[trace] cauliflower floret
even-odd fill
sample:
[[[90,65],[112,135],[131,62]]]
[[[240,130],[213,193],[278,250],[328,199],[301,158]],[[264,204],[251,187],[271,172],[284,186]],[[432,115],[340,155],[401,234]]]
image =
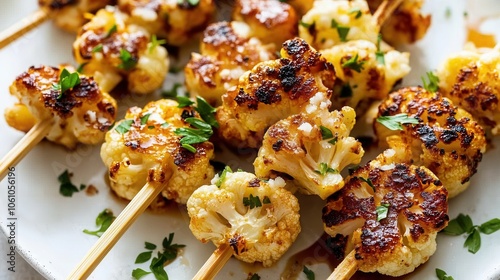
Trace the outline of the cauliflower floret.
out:
[[[180,142],[181,136],[175,133],[178,128],[187,128],[191,125],[185,119],[199,116],[192,107],[178,108],[178,103],[171,100],[159,100],[148,104],[142,109],[134,106],[128,110],[124,119],[116,123],[115,127],[106,134],[105,142],[101,149],[101,158],[109,170],[109,175],[111,186],[118,196],[131,200],[140,190],[146,182],[153,183],[161,183],[163,188],[162,195],[166,198],[180,203],[185,204],[192,192],[200,186],[207,183],[214,175],[214,170],[209,161],[213,156],[214,145],[208,141],[193,145],[195,152],[191,152],[182,146]]]
[[[22,113],[14,118],[14,122],[8,122],[18,129],[24,120],[34,118],[37,122],[50,120],[54,122],[45,138],[51,141],[63,145],[70,149],[75,148],[78,142],[86,144],[96,144],[102,141],[106,132],[113,124],[116,116],[117,108],[116,101],[105,92],[101,91],[92,77],[79,76],[80,82],[72,88],[67,90],[61,94],[61,90],[56,89],[54,85],[60,83],[60,76],[63,69],[72,72],[76,71],[70,66],[61,64],[60,68],[46,66],[32,67],[17,77],[10,87],[10,93],[16,97],[28,110],[10,109]],[[15,109],[23,105],[14,105]]]
[[[143,27],[147,29],[149,33],[154,34],[166,39],[169,45],[180,46],[184,44],[194,37],[195,34],[203,30],[213,18],[215,10],[215,4],[213,0],[201,0],[197,1],[177,0],[158,0],[154,1],[134,0],[118,0],[118,4],[121,10],[130,15],[129,22]]]
[[[34,116],[30,113],[29,108],[25,105],[21,103],[17,103],[10,107],[6,107],[4,114],[5,119],[8,125],[20,131],[27,132],[36,124],[36,120]]]
[[[384,39],[386,41],[392,45],[396,45],[413,43],[424,37],[431,23],[431,15],[425,15],[421,13],[421,8],[424,4],[424,0],[405,0],[382,25],[381,32]],[[379,6],[384,0],[367,0],[370,10],[374,13]]]
[[[449,99],[443,97],[438,93],[431,93],[419,87],[413,87],[402,89],[389,95],[379,107],[378,117],[389,117],[404,113],[410,117],[418,120],[418,124],[412,125],[404,125],[402,130],[391,130],[378,122],[374,122],[374,129],[381,143],[387,141],[390,147],[399,142],[406,146],[407,154],[405,162],[427,167],[441,180],[449,193],[449,197],[454,197],[468,187],[471,176],[476,173],[478,165],[486,148],[486,142],[484,130],[472,117],[468,112],[455,106]]]
[[[341,190],[329,197],[326,205],[323,209],[323,218],[325,230],[332,238],[335,254],[340,257],[354,250],[359,269],[364,272],[376,272],[392,276],[400,276],[411,272],[422,263],[426,262],[436,249],[436,234],[446,226],[448,222],[447,190],[435,175],[425,167],[419,167],[399,162],[399,158],[404,157],[404,151],[397,151],[389,149],[375,159],[357,170],[347,178],[344,186]]]
[[[214,106],[221,106],[221,96],[229,89],[237,85],[240,76],[260,62],[276,59],[276,50],[273,44],[264,45],[259,39],[249,37],[249,28],[246,24],[234,21],[232,22],[221,22],[210,25],[205,31],[204,35],[200,48],[200,54],[192,53],[191,59],[186,66],[184,70],[187,90],[194,96],[201,96]]]
[[[317,0],[314,3],[314,7],[303,16],[299,26],[299,36],[304,39],[316,49],[321,50],[329,48],[342,42],[361,39],[376,43],[379,31],[379,27],[374,22],[372,16],[365,1],[357,0],[349,1]]]
[[[263,178],[268,178],[284,173],[284,178],[291,177],[294,183],[302,193],[319,195],[323,200],[341,188],[343,184],[343,177],[339,174],[347,165],[359,163],[364,153],[361,143],[348,135],[355,124],[355,111],[349,107],[343,107],[341,111],[328,112],[328,107],[326,103],[322,108],[317,108],[309,114],[305,113],[291,116],[278,122],[269,128],[264,137],[263,144],[254,163],[256,175]]]
[[[140,27],[132,24],[127,24],[127,16],[114,7],[109,6],[104,9],[99,10],[89,23],[85,24],[79,33],[73,45],[73,53],[77,62],[83,65],[83,73],[94,76],[96,80],[105,91],[110,91],[125,77],[128,82],[128,87],[131,92],[142,94],[150,93],[161,87],[168,70],[169,64],[168,55],[166,49],[150,39],[149,33]]]
[[[279,46],[286,40],[296,37],[298,34],[298,18],[294,9],[289,4],[274,0],[237,0],[232,16],[234,20],[244,22],[250,26],[250,37],[255,37],[259,39],[264,43],[273,43]]]
[[[322,53],[326,60],[333,64],[337,76],[336,85],[333,96],[333,103],[336,109],[346,106],[354,108],[363,107],[361,103],[368,103],[375,99],[379,100],[385,98],[397,82],[409,73],[411,69],[409,65],[409,53],[392,50],[384,53],[384,63],[380,63],[377,57],[377,47],[374,43],[364,40],[355,40],[340,44],[322,51]]]
[[[216,246],[230,245],[233,250],[233,255],[238,259],[248,263],[261,262],[264,267],[269,267],[281,257],[295,241],[301,229],[299,218],[299,206],[297,198],[284,188],[284,181],[279,179],[266,181],[261,180],[251,173],[243,172],[231,172],[226,170],[219,179],[217,175],[210,185],[203,186],[196,190],[188,200],[187,209],[191,220],[189,226],[195,237],[204,243],[211,240]]]
[[[491,132],[495,135],[500,134],[500,45],[493,49],[489,49],[486,51],[482,51],[474,49],[464,51],[451,55],[439,68],[437,73],[440,80],[439,87],[442,94],[446,97],[450,98],[456,105],[461,107],[472,114],[480,123],[486,127],[491,128]]]
[[[47,8],[49,11],[54,23],[63,30],[74,33],[77,33],[82,26],[88,21],[85,16],[86,13],[92,13],[108,5],[111,5],[116,1],[112,0],[62,0],[38,0],[39,6],[43,8]]]
[[[309,104],[309,100],[319,92],[326,98],[330,98],[335,80],[335,72],[332,65],[302,39],[297,38],[284,42],[281,52],[282,58],[257,64],[253,69],[241,76],[237,87],[232,88],[222,96],[222,106],[218,107],[216,117],[220,125],[219,134],[226,142],[236,147],[246,147],[255,148],[259,146],[266,129],[276,122],[293,114],[298,114]]]

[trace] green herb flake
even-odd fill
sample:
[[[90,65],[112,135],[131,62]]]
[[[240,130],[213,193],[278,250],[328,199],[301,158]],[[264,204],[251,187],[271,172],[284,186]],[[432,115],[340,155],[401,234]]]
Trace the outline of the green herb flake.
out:
[[[145,242],[145,249],[152,250],[154,250],[158,247],[154,244],[149,242]]]
[[[312,27],[312,25],[313,27],[315,23],[314,22],[309,24],[309,23],[304,22],[301,20],[300,19],[299,23],[301,26],[308,29]]]
[[[375,190],[375,187],[372,182],[370,178],[356,177],[360,180],[366,183],[371,187],[374,192],[375,192],[376,188]]]
[[[319,174],[323,176],[327,174],[328,173],[332,173],[336,174],[340,172],[336,169],[331,168],[327,165],[328,164],[323,162],[319,164],[319,170],[315,170],[314,172]]]
[[[332,28],[336,28],[337,30],[338,35],[341,42],[346,42],[347,40],[347,36],[350,29],[348,26],[345,26],[338,24],[336,20],[332,18],[331,25]]]
[[[436,272],[436,276],[437,276],[439,280],[454,280],[453,277],[449,276],[445,271],[438,268],[436,268],[435,271]]]
[[[76,71],[79,73],[82,73],[84,68],[88,63],[89,62],[84,62],[86,63],[81,63],[78,67]]]
[[[131,53],[125,49],[120,49],[120,53],[119,57],[122,62],[121,63],[118,67],[119,69],[128,70],[134,68],[137,63],[136,59],[133,58]]]
[[[146,125],[148,121],[151,114],[152,113],[149,113],[144,115],[140,118],[141,122],[141,125]]]
[[[151,42],[148,49],[149,53],[151,53],[160,45],[166,44],[167,43],[165,39],[158,40],[156,35],[154,33],[151,38]]]
[[[150,260],[152,256],[152,251],[148,251],[146,252],[140,253],[137,257],[135,261],[135,265],[136,264],[144,263]]]
[[[178,107],[181,108],[187,107],[192,105],[196,102],[194,102],[188,97],[182,96],[178,96],[177,99],[178,105],[179,103]]]
[[[59,91],[59,94],[57,98],[58,99],[62,98],[63,94],[68,90],[80,84],[80,78],[78,72],[76,72],[70,73],[67,69],[63,69],[60,74],[59,82],[52,85],[53,90]]]
[[[113,214],[113,212],[109,209],[105,209],[98,215],[95,222],[97,227],[101,227],[97,230],[96,231],[92,231],[85,229],[84,228],[83,232],[90,235],[94,235],[98,237],[102,236],[102,235],[109,227],[116,218]]]
[[[137,280],[141,279],[143,277],[149,274],[151,274],[151,272],[146,271],[140,268],[139,268],[132,270],[132,277]]]
[[[232,168],[231,170],[230,166],[225,166],[224,170],[221,173],[221,174],[215,184],[216,186],[220,188],[220,187],[223,183],[226,177],[227,173],[232,173]]]
[[[364,65],[365,61],[358,61],[359,57],[359,56],[356,52],[356,55],[343,63],[342,66],[344,68],[348,68],[353,70],[359,73],[363,70],[363,63]]]
[[[58,176],[58,181],[60,182],[60,186],[59,190],[60,194],[66,197],[72,197],[73,193],[79,192],[79,189],[72,183],[70,179],[71,175],[66,169],[63,173]]]
[[[123,120],[123,121],[119,123],[119,125],[115,127],[115,129],[118,133],[123,134],[127,133],[131,128],[131,127],[134,122],[135,121],[130,119],[128,120]]]
[[[404,113],[400,113],[393,116],[381,116],[376,119],[377,121],[378,122],[386,127],[391,130],[403,130],[403,128],[402,124],[419,124],[418,119],[411,117]]]
[[[328,143],[333,144],[331,145],[336,145],[337,141],[338,141],[338,137],[334,137],[334,138],[328,141]]]
[[[178,5],[182,5],[187,2],[189,5],[193,7],[198,5],[199,4],[199,0],[177,0]]]
[[[262,205],[262,203],[259,197],[260,196],[253,196],[251,193],[249,197],[244,197],[243,200],[243,205],[248,207],[251,209],[255,208],[263,206]]]
[[[271,202],[270,198],[268,196],[264,196],[263,201],[262,199],[263,204],[270,204]]]
[[[101,52],[103,49],[103,45],[101,44],[96,45],[94,48],[93,48],[91,52],[94,53]]]
[[[427,72],[426,73],[426,77],[422,77],[421,79],[423,83],[423,87],[428,91],[433,93],[438,91],[439,87],[438,82],[439,84],[439,78],[431,71]],[[427,81],[426,79],[427,77]]]
[[[474,227],[472,231],[468,236],[464,244],[464,247],[467,247],[469,252],[473,253],[474,254],[480,249],[481,243],[481,239],[480,232]]]
[[[340,92],[340,97],[343,98],[349,98],[353,96],[353,91],[349,83],[348,82],[343,84],[342,85]]]
[[[259,280],[262,278],[256,273],[250,273],[248,277],[247,276],[247,280]]]
[[[303,272],[306,276],[308,280],[315,280],[315,273],[311,270],[305,266],[303,268]]]
[[[377,41],[377,49],[375,54],[376,56],[376,60],[378,63],[379,64],[385,65],[385,59],[384,54],[380,47],[382,39],[382,35],[380,34],[378,34]]]
[[[200,115],[202,119],[213,127],[219,128],[219,125],[215,117],[216,108],[212,107],[206,100],[199,96],[196,97],[197,103],[196,111],[200,114]]]
[[[490,234],[500,230],[500,219],[496,218],[494,218],[484,223],[479,226],[479,231],[480,229],[481,233]]]
[[[362,15],[362,12],[360,8],[356,7],[352,8],[348,11],[348,14],[354,14],[355,19],[359,19]]]
[[[164,264],[167,260],[165,255],[158,252],[158,255],[152,259],[150,266],[151,271],[154,275],[157,280],[169,280],[168,275],[165,270],[164,268]]]
[[[328,128],[324,126],[320,125],[321,135],[322,133],[322,139],[325,140],[330,139],[334,137],[332,131]]]
[[[381,221],[381,220],[386,218],[387,217],[390,204],[384,203],[380,204],[382,205],[376,207],[377,221]]]
[[[185,128],[187,127],[178,128],[173,132],[182,137],[180,140],[180,144],[184,146],[185,145],[189,145],[201,143],[205,142],[209,140],[213,133],[212,127],[210,125],[199,119],[191,117],[192,118],[186,118],[185,121],[195,128]],[[196,152],[196,148],[187,146],[185,147],[192,152]]]
[[[117,26],[115,23],[110,29],[107,34],[106,37],[107,38],[111,37],[113,34],[117,32]]]
[[[166,128],[170,126],[170,124],[166,122],[162,123],[161,126],[162,128]]]

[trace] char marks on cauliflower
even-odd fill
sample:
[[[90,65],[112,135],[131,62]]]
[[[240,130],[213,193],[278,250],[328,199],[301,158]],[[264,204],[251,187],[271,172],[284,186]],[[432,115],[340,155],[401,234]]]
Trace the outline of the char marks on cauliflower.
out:
[[[194,192],[187,202],[187,209],[191,220],[189,226],[195,237],[203,242],[211,241],[217,246],[230,245],[233,250],[233,255],[239,260],[250,263],[262,262],[263,266],[268,267],[277,262],[293,243],[301,230],[299,219],[299,206],[297,198],[284,188],[285,182],[280,178],[265,181],[258,179],[255,175],[245,172],[233,172],[226,171],[222,177],[216,176],[212,181],[212,185],[202,186]]]
[[[9,123],[13,127],[22,130],[27,118],[33,118],[38,122],[52,119],[54,123],[46,137],[49,140],[71,149],[76,147],[77,143],[96,144],[102,141],[106,132],[113,124],[116,116],[117,108],[115,100],[105,92],[101,91],[92,77],[79,76],[80,82],[79,84],[61,94],[60,90],[55,89],[53,85],[59,83],[61,70],[66,69],[71,72],[75,72],[73,68],[67,65],[61,65],[60,68],[47,66],[31,67],[16,78],[10,87],[10,93],[16,97],[20,103],[9,109],[17,113]]]
[[[435,175],[425,167],[419,167],[399,162],[399,158],[404,157],[404,151],[400,151],[401,155],[396,155],[397,151],[390,149],[357,170],[347,178],[343,188],[328,198],[328,202],[323,209],[323,219],[326,232],[333,237],[337,255],[347,255],[350,251],[355,250],[355,257],[359,265],[359,269],[364,272],[376,272],[392,276],[400,276],[411,272],[422,263],[426,262],[436,249],[436,234],[446,226],[448,222],[447,190]],[[387,211],[385,217],[382,213],[381,208]]]
[[[466,189],[469,185],[471,176],[476,173],[478,165],[486,148],[486,142],[484,130],[472,117],[468,112],[455,106],[449,99],[443,97],[438,93],[431,93],[420,87],[409,87],[390,94],[379,106],[378,116],[393,116],[404,112],[409,116],[418,120],[418,125],[404,125],[401,131],[390,130],[378,122],[374,122],[374,129],[381,143],[387,142],[392,147],[399,145],[406,147],[407,153],[406,162],[427,167],[441,180],[448,191],[450,197],[455,196]]]

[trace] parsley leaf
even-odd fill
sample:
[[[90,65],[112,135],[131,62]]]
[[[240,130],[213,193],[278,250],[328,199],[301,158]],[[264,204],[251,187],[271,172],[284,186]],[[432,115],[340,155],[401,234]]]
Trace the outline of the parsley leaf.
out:
[[[270,198],[268,196],[264,196],[263,201],[262,199],[263,204],[270,204],[271,202]]]
[[[101,227],[97,230],[96,231],[92,231],[85,229],[84,228],[83,232],[90,235],[94,235],[98,237],[102,236],[102,235],[109,227],[116,217],[114,216],[112,211],[109,209],[105,209],[98,215],[95,222],[96,226],[100,226]]]
[[[232,168],[231,170],[230,166],[225,166],[224,170],[221,173],[221,174],[215,184],[216,186],[220,188],[220,187],[223,183],[225,179],[228,172],[231,173],[232,173]]]
[[[209,104],[206,100],[199,96],[197,96],[197,105],[196,110],[200,115],[202,119],[213,127],[219,128],[219,125],[214,115],[216,111],[216,109]]]
[[[140,253],[137,257],[135,261],[136,264],[142,263],[146,262],[150,260],[152,256],[152,251],[148,251],[146,252]]]
[[[132,125],[134,122],[134,120],[128,119],[130,120],[125,120],[121,121],[119,125],[115,127],[115,130],[121,134],[123,134],[127,133],[130,129]]]
[[[154,250],[158,247],[154,244],[149,242],[145,242],[145,249],[152,250]]]
[[[304,22],[301,20],[300,19],[299,24],[305,28],[312,28],[310,27],[314,26],[315,23],[314,22],[309,24],[309,23]]]
[[[377,50],[375,54],[376,56],[376,61],[380,64],[385,65],[385,59],[384,54],[380,47],[380,44],[382,39],[382,35],[380,34],[378,34],[377,43]]]
[[[333,138],[333,134],[331,130],[328,128],[324,126],[320,125],[321,135],[322,133],[322,139],[324,140],[328,139]]]
[[[500,219],[496,218],[494,218],[480,225],[479,228],[482,233],[489,234],[496,232],[496,231],[500,230]]]
[[[262,278],[256,273],[252,273],[248,276],[247,280],[259,280]]]
[[[309,269],[305,266],[303,268],[303,272],[306,276],[308,280],[315,280],[315,275],[313,271]]]
[[[436,275],[437,276],[439,280],[454,280],[453,277],[449,276],[446,272],[438,268],[435,269]]]
[[[381,205],[376,207],[377,221],[381,221],[381,220],[386,218],[387,217],[390,204],[385,203],[381,203]]]
[[[376,119],[377,121],[378,122],[386,127],[391,130],[403,130],[403,128],[402,124],[419,124],[418,119],[417,119],[413,117],[408,117],[408,115],[404,113],[400,113],[392,116],[381,116]]]
[[[439,82],[439,78],[431,71],[428,72],[426,72],[426,74],[428,81],[426,81],[425,77],[422,77],[423,86],[427,91],[435,93],[439,88],[438,84]]]
[[[177,98],[177,102],[179,103],[178,107],[181,108],[187,107],[192,105],[196,102],[194,102],[188,97],[182,96],[178,96]]]
[[[183,127],[181,128],[177,128],[174,133],[183,137],[180,140],[180,144],[185,148],[194,153],[196,149],[190,145],[195,144],[202,143],[208,141],[213,133],[212,127],[210,125],[199,119],[190,117],[192,118],[186,118],[185,121],[195,128],[187,128]]]
[[[149,113],[144,115],[140,118],[141,122],[141,125],[143,125],[147,124],[148,121],[151,114],[152,113]]]
[[[460,235],[465,233],[473,227],[471,218],[467,215],[460,213],[457,217],[457,218],[450,220],[447,226],[442,232],[448,235]]]
[[[167,260],[166,256],[158,251],[157,257],[154,257],[149,267],[157,280],[169,280],[168,275],[165,270],[164,268],[164,264]]]
[[[341,42],[346,42],[347,40],[347,36],[350,29],[348,26],[339,25],[335,19],[332,19],[331,23],[331,27],[337,29],[337,32]]]
[[[114,34],[116,31],[117,33],[117,26],[115,23],[110,29],[107,34],[106,37],[107,38],[111,37],[113,33]]]
[[[132,271],[132,276],[133,278],[138,280],[139,279],[151,273],[152,272],[144,271],[143,269],[139,268],[136,269]]]
[[[70,178],[71,176],[67,169],[63,173],[58,176],[58,180],[60,183],[60,188],[59,190],[60,194],[66,197],[72,197],[73,193],[78,192],[79,192],[78,188],[72,183]]]
[[[164,39],[158,40],[155,34],[153,34],[151,38],[151,43],[148,49],[149,53],[152,53],[155,49],[156,47],[160,45],[168,43]]]
[[[120,53],[119,57],[122,62],[121,63],[118,67],[119,69],[128,70],[134,68],[137,63],[137,62],[132,56],[132,54],[125,49],[120,49]]]
[[[319,164],[319,170],[314,170],[314,172],[324,176],[325,175],[328,173],[339,173],[339,171],[335,169],[331,168],[325,163],[324,162]]]
[[[373,190],[375,193],[375,187],[372,182],[370,178],[357,177],[359,180],[363,181],[369,185]]]
[[[364,65],[365,61],[358,61],[359,57],[359,56],[356,52],[356,55],[343,63],[342,66],[344,68],[349,68],[359,73],[363,70],[363,63]]]
[[[248,207],[251,209],[262,206],[262,203],[259,197],[260,196],[253,196],[251,193],[249,197],[244,197],[243,200],[243,205]]]
[[[100,52],[103,50],[103,45],[101,44],[96,45],[94,48],[93,48],[91,52],[93,53]]]
[[[362,16],[362,12],[360,8],[356,7],[352,8],[348,11],[348,14],[355,14],[355,19],[357,19],[361,17]]]
[[[53,90],[60,91],[60,92],[57,98],[58,99],[62,98],[63,94],[68,90],[80,84],[80,78],[78,72],[76,72],[70,73],[67,69],[63,69],[60,74],[59,82],[52,85]]]
[[[193,7],[198,5],[199,4],[199,0],[177,0],[178,5],[182,5],[183,4],[187,1],[187,2],[190,6],[194,6]]]

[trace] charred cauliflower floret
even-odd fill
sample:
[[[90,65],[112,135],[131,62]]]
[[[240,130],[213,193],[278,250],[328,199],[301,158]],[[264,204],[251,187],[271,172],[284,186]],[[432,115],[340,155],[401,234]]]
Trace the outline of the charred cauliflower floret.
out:
[[[279,260],[296,239],[301,229],[299,218],[299,206],[297,198],[284,188],[285,182],[280,178],[263,181],[250,173],[224,171],[221,177],[217,176],[212,180],[212,185],[205,185],[196,190],[188,200],[187,208],[190,219],[189,227],[196,238],[205,243],[211,241],[217,246],[230,245],[236,258],[247,263],[262,262],[264,267],[268,267]]]
[[[39,6],[48,10],[55,24],[59,27],[68,32],[77,33],[78,31],[88,20],[85,15],[87,13],[92,13],[108,5],[113,5],[116,1],[112,0],[38,0]]]
[[[323,209],[323,218],[325,230],[333,238],[331,243],[337,256],[341,257],[354,250],[355,258],[360,270],[364,272],[373,272],[377,271],[382,274],[393,276],[400,276],[411,272],[421,264],[427,261],[436,249],[436,234],[448,224],[447,190],[435,175],[425,167],[419,167],[400,162],[392,157],[398,158],[405,155],[395,156],[396,151],[389,149],[372,161],[349,176],[343,188],[328,198],[327,204]]]
[[[222,105],[217,110],[216,117],[220,126],[218,133],[226,142],[234,146],[255,148],[259,146],[267,128],[278,121],[291,115],[300,113],[309,104],[309,100],[319,92],[326,98],[330,98],[335,80],[335,72],[332,65],[325,60],[321,55],[307,44],[303,39],[295,38],[284,43],[281,52],[281,59],[259,63],[250,71],[246,72],[240,79],[237,87],[231,89],[222,96]]]
[[[304,39],[316,49],[321,50],[326,49],[343,42],[360,39],[369,41],[375,43],[379,32],[379,28],[374,22],[368,7],[365,1],[358,0],[348,1],[322,0],[316,0],[314,4],[313,8],[302,17],[299,27],[299,36]]]
[[[288,4],[281,1],[271,0],[237,0],[232,16],[235,21],[245,22],[250,27],[250,37],[255,37],[266,43],[273,43],[279,46],[285,41],[293,38],[298,35],[297,24],[298,26],[298,18],[294,9]]]
[[[192,53],[191,58],[184,70],[187,90],[194,96],[201,96],[214,106],[221,106],[221,96],[231,88],[237,85],[240,76],[260,62],[276,59],[276,49],[273,44],[264,45],[259,39],[255,38],[249,37],[250,31],[248,26],[244,23],[232,21],[234,22],[221,22],[210,25],[205,31],[200,48],[200,54],[196,53]]]
[[[197,1],[179,0],[151,0],[147,1],[141,0],[118,0],[118,4],[121,10],[130,16],[129,22],[146,28],[150,33],[166,39],[169,45],[180,46],[186,43],[205,28],[214,16],[215,8],[214,0],[201,0]]]
[[[482,52],[474,49],[470,50],[465,50],[456,54],[451,55],[441,66],[438,70],[439,84],[440,91],[444,96],[449,98],[457,105],[469,112],[484,126],[491,129],[492,134],[496,135],[500,134],[500,44],[497,48]]]
[[[209,161],[213,155],[214,145],[208,141],[197,144],[193,144],[194,152],[187,150],[180,142],[181,136],[177,133],[178,129],[191,129],[188,119],[200,118],[192,107],[179,108],[177,102],[170,100],[161,100],[147,104],[144,108],[133,107],[129,109],[124,119],[116,123],[115,128],[106,133],[106,138],[101,150],[101,158],[109,170],[109,176],[111,187],[118,196],[131,200],[140,190],[146,182],[153,183],[159,183],[163,187],[162,194],[165,198],[184,204],[195,189],[204,184],[208,183],[214,175],[214,170]]]
[[[64,90],[56,87],[60,84],[61,73],[65,70],[69,73],[75,71],[71,66],[63,65],[59,68],[46,66],[32,67],[17,77],[10,87],[10,93],[20,101],[12,108],[7,110],[6,115],[16,118],[7,122],[13,127],[23,131],[30,126],[30,120],[41,121],[54,121],[46,137],[50,141],[63,145],[70,149],[75,148],[78,143],[89,144],[98,144],[104,139],[104,135],[113,124],[115,119],[117,110],[116,101],[105,92],[101,91],[93,78],[76,74],[78,81],[70,88]]]
[[[254,163],[256,175],[262,178],[274,177],[278,174],[286,174],[285,178],[291,177],[293,185],[297,186],[300,191],[307,194],[315,194],[325,199],[343,186],[343,177],[339,174],[347,165],[359,163],[364,153],[361,143],[349,135],[355,123],[355,111],[349,107],[345,107],[340,111],[328,112],[329,102],[324,100],[317,108],[311,108],[311,114],[305,113],[291,116],[278,122],[269,128],[265,134],[262,146]]]
[[[160,88],[168,71],[169,63],[166,49],[150,38],[149,33],[137,25],[127,24],[127,16],[114,7],[109,6],[104,9],[99,10],[89,23],[85,24],[79,33],[73,45],[73,53],[77,62],[83,65],[83,73],[94,76],[104,91],[111,91],[123,78],[127,79],[129,90],[134,93],[146,94]]]
[[[385,98],[397,82],[398,82],[410,72],[409,59],[409,53],[402,53],[395,50],[391,50],[383,54],[384,63],[380,62],[380,54],[376,44],[365,40],[355,40],[340,44],[322,51],[322,53],[326,60],[333,64],[337,76],[336,85],[333,96],[333,101],[334,107],[338,109],[344,106],[349,106],[357,109],[360,102],[367,103],[375,99],[378,100]]]
[[[420,12],[425,0],[405,0],[384,23],[381,28],[381,32],[384,39],[386,41],[392,45],[396,45],[413,43],[424,37],[431,23],[431,15],[425,15]],[[371,12],[375,12],[383,0],[367,0]]]
[[[389,95],[387,99],[383,101],[379,108],[378,119],[395,120],[404,113],[415,120],[416,124],[406,124],[402,126],[402,130],[391,130],[377,121],[374,124],[375,131],[380,141],[387,141],[389,146],[398,145],[398,141],[406,146],[407,158],[406,162],[427,167],[441,180],[448,191],[450,198],[465,190],[469,184],[470,177],[476,173],[478,165],[486,148],[486,142],[484,130],[472,117],[468,112],[453,105],[451,101],[437,93],[431,93],[419,87],[413,87],[402,89]]]

